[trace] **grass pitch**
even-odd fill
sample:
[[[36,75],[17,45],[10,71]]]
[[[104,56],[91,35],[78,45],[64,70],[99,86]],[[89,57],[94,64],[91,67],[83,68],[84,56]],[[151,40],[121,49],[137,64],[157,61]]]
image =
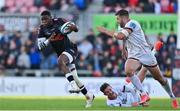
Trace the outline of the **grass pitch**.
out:
[[[171,108],[171,100],[169,99],[162,99],[152,98],[150,102],[150,106],[148,107],[142,107],[124,108],[118,107],[114,108],[106,106],[105,102],[105,98],[95,98],[94,102],[93,107],[89,108],[84,108],[85,104],[85,99],[82,97],[0,97],[0,110],[47,110],[78,110],[76,111],[85,110],[101,110],[105,111],[110,110],[112,111],[117,110],[155,110],[175,110]],[[180,99],[178,99],[179,101],[180,103]],[[180,109],[176,109],[176,110],[180,110]]]

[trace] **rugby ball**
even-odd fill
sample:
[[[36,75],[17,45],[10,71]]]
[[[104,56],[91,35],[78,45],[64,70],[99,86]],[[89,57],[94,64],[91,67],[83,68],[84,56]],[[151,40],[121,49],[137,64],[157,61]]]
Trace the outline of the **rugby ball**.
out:
[[[63,24],[60,28],[61,33],[64,34],[68,34],[72,32],[72,30],[70,28],[71,24],[73,24],[73,22],[67,22]]]

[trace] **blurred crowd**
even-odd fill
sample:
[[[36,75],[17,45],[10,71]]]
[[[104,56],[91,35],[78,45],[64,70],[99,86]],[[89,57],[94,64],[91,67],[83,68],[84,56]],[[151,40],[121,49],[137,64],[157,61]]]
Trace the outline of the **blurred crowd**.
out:
[[[0,0],[0,8],[1,12],[16,13],[34,13],[41,12],[46,9],[53,10],[62,11],[66,11],[70,8],[74,6],[79,10],[85,10],[88,6],[89,3],[91,3],[91,0]]]
[[[0,0],[0,11],[2,12],[15,13],[19,12],[20,13],[32,13],[41,12],[41,11],[46,9],[60,11],[67,11],[73,7],[76,7],[79,11],[83,11],[87,9],[92,3],[96,4],[97,1],[93,0]],[[128,10],[129,12],[142,13],[140,12],[153,13],[157,13],[155,14],[164,13],[177,13],[178,5],[177,0],[101,0],[102,2],[102,8],[102,12],[107,13],[115,12],[118,10],[123,9],[121,8]]]
[[[177,7],[178,3],[177,0],[104,0],[103,3],[104,7],[103,5],[103,12],[106,13],[117,12],[118,10],[123,8],[124,9],[128,10],[129,12],[142,13],[140,12],[153,13],[157,13],[155,14],[164,13],[177,13],[178,8]]]
[[[19,31],[7,32],[3,25],[0,25],[0,70],[7,69],[58,69],[57,64],[57,57],[53,50],[49,47],[42,53],[38,51],[36,43],[37,34],[37,30],[35,29],[30,32],[26,33]],[[77,65],[77,69],[82,70],[87,70],[93,72],[91,76],[99,77],[102,76],[122,76],[124,72],[124,65],[125,61],[121,55],[122,45],[116,40],[111,39],[107,35],[101,34],[96,35],[91,28],[86,37],[81,41],[77,42],[78,46],[79,53],[76,64]],[[175,53],[177,37],[173,30],[172,30],[170,34],[166,37],[160,33],[157,36],[157,40],[164,42],[164,46],[157,55],[157,59],[161,69],[165,75],[170,76],[173,66],[174,53]],[[165,42],[164,38],[168,38]]]

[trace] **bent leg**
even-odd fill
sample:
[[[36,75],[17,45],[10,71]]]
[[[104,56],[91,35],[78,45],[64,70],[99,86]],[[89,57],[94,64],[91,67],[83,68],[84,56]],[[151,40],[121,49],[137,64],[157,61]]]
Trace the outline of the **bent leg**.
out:
[[[148,70],[146,67],[142,66],[140,70],[137,75],[138,75],[139,79],[140,79],[141,83],[143,82],[146,76],[146,74]]]
[[[171,98],[175,98],[174,94],[173,94],[171,89],[170,88],[169,84],[167,80],[162,74],[160,70],[158,64],[157,66],[151,67],[147,67],[147,68],[150,72],[154,78],[156,80],[160,83],[169,95]]]
[[[132,83],[140,92],[144,92],[142,85],[142,82],[141,84],[140,80],[135,73],[138,68],[141,67],[141,63],[137,60],[133,59],[127,59],[126,63],[125,64],[125,72],[129,78],[130,78]]]

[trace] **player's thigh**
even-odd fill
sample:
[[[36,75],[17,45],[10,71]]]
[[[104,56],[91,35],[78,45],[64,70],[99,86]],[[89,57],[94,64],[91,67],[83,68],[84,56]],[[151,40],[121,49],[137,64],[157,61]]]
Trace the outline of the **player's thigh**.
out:
[[[166,82],[166,80],[163,76],[158,65],[157,66],[151,67],[146,67],[152,75],[154,78],[154,79],[158,80],[161,84],[165,84]]]
[[[141,64],[138,60],[134,59],[130,59],[130,58],[126,60],[125,66],[125,70],[126,74],[130,75],[134,73],[135,73],[136,70],[140,67],[141,67]]]
[[[138,76],[142,83],[145,78],[146,76],[146,74],[148,70],[146,67],[142,66],[138,74]]]
[[[62,53],[59,57],[58,60],[58,62],[60,65],[65,64],[69,64],[70,62],[69,61],[69,57],[65,54]]]

